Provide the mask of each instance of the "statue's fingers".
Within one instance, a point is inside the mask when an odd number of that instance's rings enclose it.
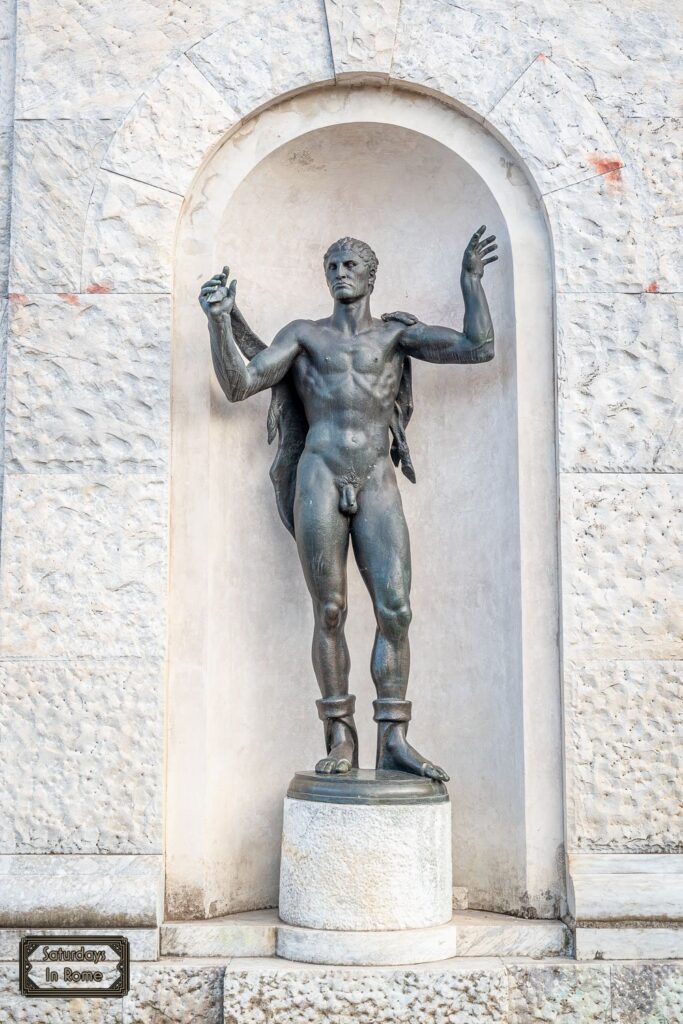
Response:
[[[480,246],[484,246],[488,245],[496,240],[496,235],[491,235],[486,238],[481,240],[479,244]]]
[[[225,265],[220,275],[221,281],[224,285],[226,283],[229,277],[230,272],[229,267]]]
[[[482,261],[484,266],[489,264],[498,260],[499,257],[496,255],[494,255]]]
[[[228,290],[228,294],[234,299],[236,295],[237,283],[236,279],[233,279],[229,286]]]
[[[393,320],[401,322],[407,326],[411,326],[417,323],[418,318],[411,314],[401,311],[393,311],[395,312],[382,314],[381,319],[386,322]]]
[[[479,239],[485,230],[485,225],[482,225],[472,236],[467,246],[467,250],[475,249],[479,243]]]
[[[486,256],[493,252],[497,250],[498,248],[497,244],[493,244],[483,248],[479,247],[479,253],[480,257]]]
[[[201,291],[210,290],[214,290],[223,286],[224,286],[224,282],[218,277],[214,277],[203,285]]]

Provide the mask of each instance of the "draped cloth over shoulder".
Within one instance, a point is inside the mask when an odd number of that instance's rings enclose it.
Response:
[[[295,537],[294,504],[298,464],[305,445],[308,424],[303,405],[296,391],[290,371],[283,380],[271,389],[271,400],[267,418],[267,435],[269,445],[278,434],[278,449],[270,470],[270,476],[274,487],[278,512],[285,527]],[[391,454],[394,465],[400,465],[405,476],[413,483],[416,479],[405,432],[413,412],[411,360],[406,356],[403,366],[402,375],[390,425],[392,437]],[[260,351],[267,347],[250,328],[240,311],[234,306],[232,313],[232,329],[237,344],[244,357],[250,360]]]

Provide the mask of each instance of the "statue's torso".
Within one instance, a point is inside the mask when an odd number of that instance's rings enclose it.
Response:
[[[372,328],[355,335],[344,335],[323,322],[307,322],[302,325],[301,340],[302,351],[293,367],[294,383],[305,409],[309,427],[306,443],[306,452],[322,455],[334,474],[363,476],[380,456],[387,455],[389,448],[389,426],[401,378],[404,357],[397,343],[403,325],[375,320]]]

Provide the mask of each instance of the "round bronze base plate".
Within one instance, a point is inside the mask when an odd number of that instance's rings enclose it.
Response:
[[[388,805],[448,802],[449,796],[444,783],[403,772],[371,769],[353,769],[347,773],[326,775],[310,771],[297,772],[288,787],[287,796],[293,799],[330,803],[365,805],[370,804],[383,804]]]

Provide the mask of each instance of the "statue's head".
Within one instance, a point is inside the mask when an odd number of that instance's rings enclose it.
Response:
[[[324,258],[324,266],[328,287],[334,299],[343,303],[349,303],[373,291],[378,264],[378,260],[373,250],[367,243],[351,237],[344,237],[333,243],[326,252]]]

